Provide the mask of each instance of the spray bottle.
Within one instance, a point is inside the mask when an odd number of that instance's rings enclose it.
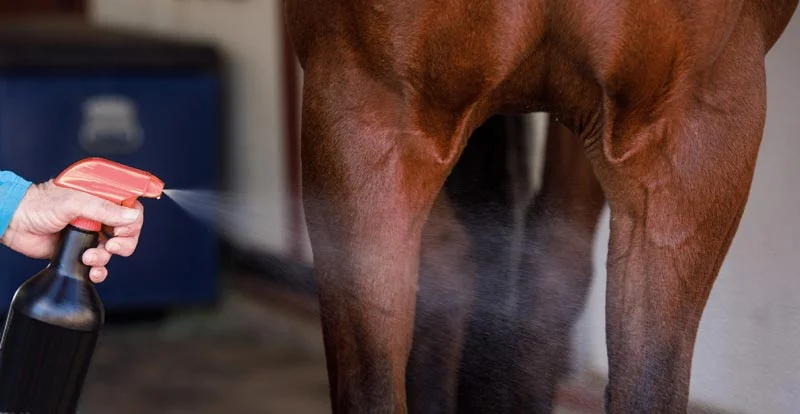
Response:
[[[11,303],[0,345],[0,413],[55,414],[75,414],[86,376],[105,316],[104,307],[89,276],[90,268],[82,263],[82,255],[88,249],[97,246],[102,223],[78,217],[61,233],[56,253],[47,267],[23,283],[16,292]],[[151,174],[100,158],[86,158],[65,169],[54,181],[56,185],[85,192],[127,207],[133,207],[138,197],[160,198],[164,185],[162,181]]]

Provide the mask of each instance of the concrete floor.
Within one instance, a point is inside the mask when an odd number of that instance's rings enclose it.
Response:
[[[212,414],[229,413],[266,414],[329,414],[328,390],[320,329],[316,319],[290,312],[272,301],[232,292],[227,294],[218,310],[179,313],[160,323],[120,327],[112,325],[107,326],[99,343],[84,393],[83,414],[135,414],[150,413],[173,414]],[[559,414],[588,414],[601,412],[601,388],[566,388],[559,394],[560,406],[555,412]]]
[[[162,323],[120,327],[108,326],[101,338],[85,388],[82,412],[89,414],[115,413],[208,414],[230,413],[275,414],[293,413],[304,414],[329,413],[328,392],[321,335],[316,325],[279,309],[268,307],[240,294],[230,292],[216,312],[187,312],[174,315]]]
[[[320,329],[314,310],[286,306],[286,302],[251,291],[259,289],[252,285],[227,291],[220,306],[214,310],[176,313],[162,322],[121,326],[107,325],[102,334],[85,387],[82,414],[137,414],[148,413],[171,414],[330,414],[325,363]],[[602,413],[603,380],[591,384],[567,383],[558,392],[556,414],[589,414]],[[720,413],[712,409],[691,407],[689,413]]]

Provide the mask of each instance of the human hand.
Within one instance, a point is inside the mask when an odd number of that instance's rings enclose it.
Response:
[[[13,250],[33,258],[51,258],[57,246],[59,234],[74,218],[81,217],[96,221],[113,228],[113,237],[107,240],[102,234],[98,248],[89,248],[82,257],[83,263],[91,267],[90,277],[94,283],[101,283],[107,276],[106,266],[113,255],[130,256],[136,248],[143,223],[143,206],[137,200],[135,208],[126,208],[86,193],[57,186],[51,181],[43,183],[31,185],[19,205],[0,242]]]

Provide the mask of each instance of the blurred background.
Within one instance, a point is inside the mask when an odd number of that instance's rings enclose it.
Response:
[[[212,210],[233,218],[214,230],[169,200],[144,200],[148,220],[135,257],[113,259],[109,280],[98,288],[110,315],[85,390],[84,413],[329,413],[327,379],[311,274],[311,256],[299,201],[299,116],[302,73],[285,38],[279,0],[0,0],[0,169],[12,170],[36,182],[48,179],[77,159],[96,154],[154,172],[171,188],[221,191]],[[800,98],[800,20],[797,15],[768,58],[768,119],[750,201],[705,313],[697,343],[692,375],[692,399],[702,411],[738,413],[796,413],[800,402],[800,309],[797,261],[800,245],[800,197],[795,180],[800,176],[800,119],[795,112]],[[574,375],[559,395],[560,413],[601,413],[603,376],[607,373],[603,309],[608,211],[601,217],[594,256],[595,276],[586,309],[574,332]],[[0,303],[7,304],[20,282],[43,267],[43,262],[25,259],[4,249],[0,254]]]

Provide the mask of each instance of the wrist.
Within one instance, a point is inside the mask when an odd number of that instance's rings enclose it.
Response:
[[[8,234],[8,229],[22,201],[31,187],[32,183],[9,171],[0,171],[0,242],[7,245],[9,237]]]

